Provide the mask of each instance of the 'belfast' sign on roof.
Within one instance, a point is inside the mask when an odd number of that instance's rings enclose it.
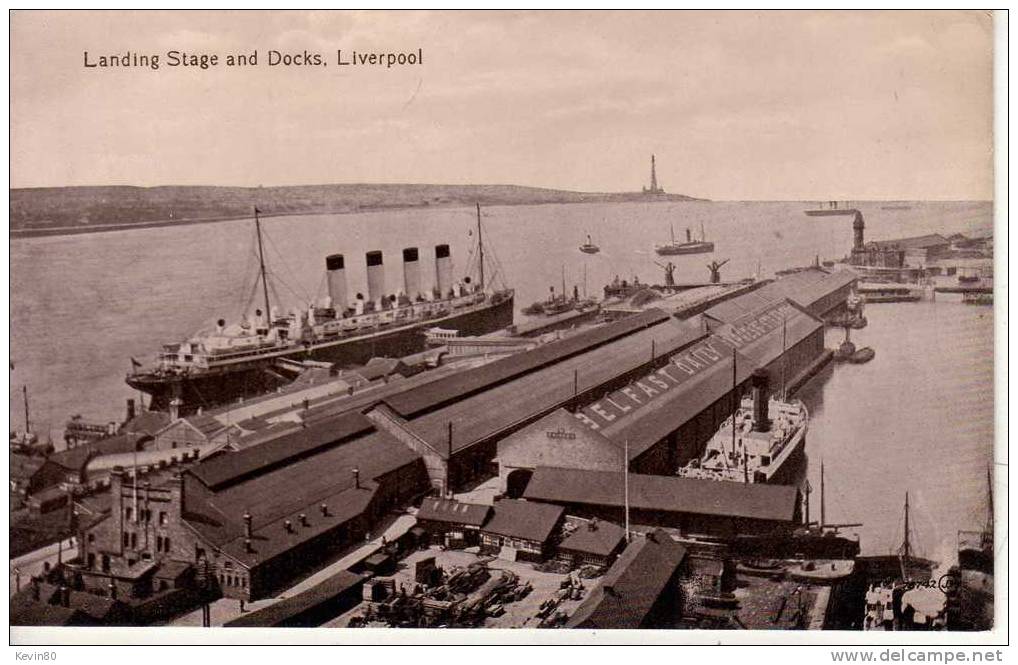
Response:
[[[732,358],[733,348],[719,338],[713,337],[681,353],[676,354],[670,358],[668,364],[604,398],[576,412],[575,417],[593,429],[597,430],[606,427],[627,414],[661,397],[727,359]]]
[[[802,313],[786,300],[767,308],[760,312],[729,326],[722,326],[713,332],[738,348],[757,340],[782,326],[785,322]]]

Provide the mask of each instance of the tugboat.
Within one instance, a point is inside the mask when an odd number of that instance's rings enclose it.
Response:
[[[580,251],[587,254],[596,254],[600,252],[599,246],[593,243],[590,235],[588,233],[587,238],[587,242],[579,247]]]
[[[668,243],[659,244],[655,246],[656,253],[663,256],[672,255],[679,255],[703,253],[709,253],[714,251],[714,243],[706,240],[702,223],[701,226],[701,240],[693,240],[689,229],[686,229],[686,242],[680,243],[675,240],[674,229],[670,224],[671,236],[671,241]]]
[[[213,330],[201,332],[182,342],[165,345],[154,366],[147,367],[133,360],[126,382],[135,389],[151,394],[151,410],[177,409],[181,414],[266,392],[286,383],[279,361],[323,361],[342,365],[362,364],[377,356],[401,357],[425,350],[425,330],[437,327],[456,330],[463,335],[480,335],[512,325],[514,291],[507,288],[494,288],[485,279],[485,258],[479,204],[477,208],[477,282],[469,276],[454,282],[449,244],[435,246],[436,287],[428,291],[421,286],[418,248],[412,246],[403,250],[404,289],[395,294],[386,293],[382,251],[367,252],[368,292],[348,304],[343,254],[326,256],[328,297],[303,309],[282,313],[270,304],[258,208],[254,210],[264,308],[258,308],[247,321],[229,325],[221,318]]]
[[[724,422],[708,443],[702,456],[678,470],[678,475],[693,478],[750,483],[774,483],[783,477],[780,473],[789,461],[804,449],[809,417],[807,407],[799,400],[787,401],[766,395],[766,372],[757,369],[753,376],[753,395],[742,400],[735,414]]]

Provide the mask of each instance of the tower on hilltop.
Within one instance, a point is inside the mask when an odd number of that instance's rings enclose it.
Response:
[[[650,187],[643,187],[643,193],[653,195],[663,194],[664,190],[658,184],[656,173],[656,160],[654,155],[652,153],[651,162],[651,168]]]

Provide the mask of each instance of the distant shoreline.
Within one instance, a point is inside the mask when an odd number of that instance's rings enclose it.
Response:
[[[302,215],[335,215],[400,210],[472,207],[476,203],[486,206],[500,206],[628,202],[692,202],[705,200],[679,194],[605,193],[587,193],[504,185],[318,185],[262,188],[234,188],[194,186],[141,188],[135,187],[84,187],[17,189],[11,190],[10,239],[60,236],[145,229],[251,219],[255,205],[263,218]],[[96,223],[94,219],[115,220],[107,223]]]

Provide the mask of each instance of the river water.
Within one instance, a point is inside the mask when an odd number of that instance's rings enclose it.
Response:
[[[904,490],[911,490],[916,536],[929,555],[953,542],[956,529],[978,527],[985,501],[984,472],[992,457],[993,308],[968,306],[942,296],[936,303],[871,305],[867,311],[870,327],[852,333],[857,345],[875,347],[878,357],[868,365],[834,367],[802,391],[813,412],[808,448],[811,485],[819,489],[819,457],[825,460],[828,522],[865,522],[861,532],[865,551],[885,552],[900,541]],[[254,229],[248,220],[11,241],[11,427],[24,426],[22,386],[28,386],[33,424],[59,440],[67,417],[79,412],[92,421],[122,419],[125,399],[134,396],[123,380],[132,358],[151,359],[161,343],[179,341],[222,316],[233,320],[260,299]],[[595,294],[615,276],[657,283],[662,279],[652,245],[668,240],[670,224],[683,240],[686,228],[715,242],[716,253],[673,258],[678,282],[706,280],[708,261],[730,259],[722,270],[723,279],[736,279],[845,255],[852,243],[851,217],[806,217],[801,202],[648,202],[498,207],[483,209],[485,247],[501,267],[494,278],[516,289],[518,309],[562,287]],[[345,254],[350,293],[366,290],[363,253],[375,249],[384,251],[389,289],[395,290],[402,281],[400,248],[420,245],[424,282],[431,283],[433,244],[450,243],[458,276],[467,272],[476,221],[474,209],[442,208],[268,218],[263,220],[273,302],[289,306],[325,295],[324,255],[336,252]],[[992,204],[923,202],[886,210],[886,204],[855,203],[865,215],[867,239],[985,230],[992,226]],[[589,233],[603,251],[585,256],[577,250]],[[828,347],[840,341],[840,332],[828,332]]]

